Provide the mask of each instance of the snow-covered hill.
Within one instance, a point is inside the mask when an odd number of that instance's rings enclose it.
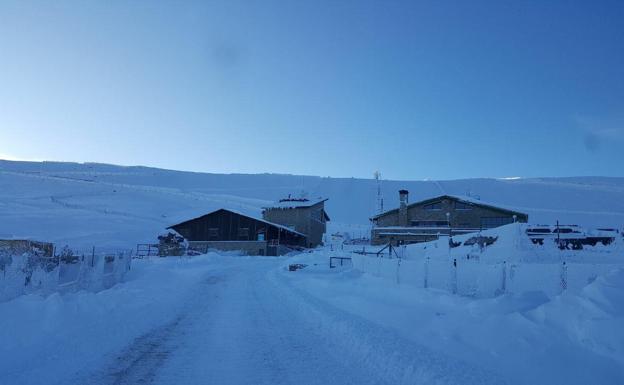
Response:
[[[168,225],[222,207],[232,208],[249,214],[260,215],[261,208],[288,194],[299,194],[303,191],[311,197],[328,197],[327,208],[334,228],[349,228],[357,235],[365,235],[369,216],[375,212],[376,182],[372,179],[338,178],[269,174],[218,174],[183,172],[144,167],[126,167],[93,163],[19,162],[0,160],[0,238],[31,238],[69,244],[76,247],[90,246],[124,248],[131,247],[138,242],[152,242],[157,234]],[[398,206],[397,190],[404,188],[410,190],[410,202],[444,193],[461,195],[468,193],[485,201],[495,203],[529,213],[531,223],[573,223],[588,226],[622,227],[624,223],[624,178],[593,177],[508,179],[470,179],[447,181],[382,181],[386,209]]]

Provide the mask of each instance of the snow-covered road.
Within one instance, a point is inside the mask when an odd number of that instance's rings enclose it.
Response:
[[[396,335],[391,331],[339,310],[290,286],[276,259],[235,259],[222,268],[206,273],[174,318],[136,339],[128,346],[115,354],[95,372],[81,373],[73,383],[120,384],[328,384],[502,383],[483,371],[440,356]]]

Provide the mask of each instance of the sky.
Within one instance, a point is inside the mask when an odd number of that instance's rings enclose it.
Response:
[[[450,179],[480,177],[523,177],[591,175],[624,176],[624,4],[620,1],[212,1],[5,1],[0,2],[0,158],[111,163],[219,173],[284,173],[341,177],[370,177],[378,169],[384,179]]]

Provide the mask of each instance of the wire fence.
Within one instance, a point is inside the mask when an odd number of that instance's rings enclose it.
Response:
[[[55,292],[71,292],[81,290],[97,291],[109,288],[122,281],[131,267],[132,253],[128,251],[116,252],[96,253],[94,248],[91,253],[76,254],[65,249],[58,255],[42,254],[35,252],[12,253],[8,250],[0,250],[0,301],[6,301],[21,295],[34,293],[49,294]]]
[[[531,291],[541,291],[550,296],[560,294],[564,291],[579,291],[598,277],[618,268],[624,268],[624,264],[602,264],[580,263],[509,263],[505,262],[489,264],[473,260],[435,260],[427,257],[420,261],[415,261],[398,258],[389,259],[363,255],[353,255],[352,260],[354,268],[366,273],[392,281],[397,284],[445,290],[455,294],[481,298],[490,298],[506,293],[519,293]]]

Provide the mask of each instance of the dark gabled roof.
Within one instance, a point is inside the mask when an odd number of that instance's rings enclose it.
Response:
[[[307,237],[306,235],[296,231],[286,226],[267,221],[263,219],[252,216],[233,210],[221,208],[212,212],[205,214],[201,216],[178,223],[170,226],[165,229],[172,229],[175,227],[186,224],[193,221],[212,215],[220,211],[226,211],[231,213],[249,218],[257,221],[262,222],[280,229],[302,237]]]
[[[508,213],[513,215],[517,215],[528,216],[527,214],[506,208],[501,207],[493,204],[486,203],[476,199],[469,197],[464,197],[452,195],[442,195],[409,204],[407,207],[410,208],[414,206],[426,204],[436,202],[443,199],[448,199],[461,202],[466,203],[473,205],[484,207]],[[372,221],[379,218],[393,213],[398,212],[399,208],[395,208],[376,215],[370,218]]]

